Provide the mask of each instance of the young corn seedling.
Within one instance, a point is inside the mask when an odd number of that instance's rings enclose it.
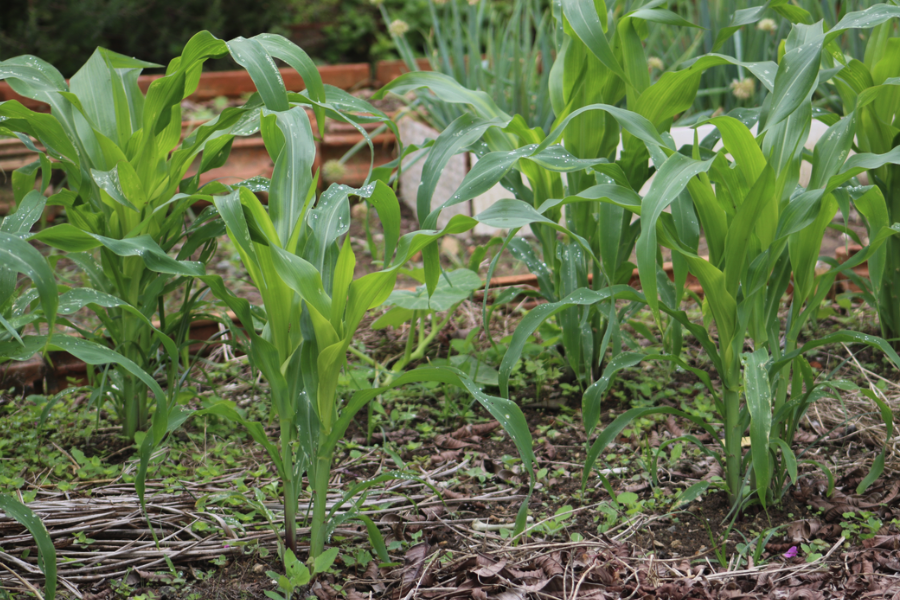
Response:
[[[430,208],[436,182],[423,177],[417,196],[417,215],[426,228],[435,222],[442,208],[470,200],[499,182],[515,197],[528,203],[543,219],[530,225],[541,247],[539,256],[511,231],[505,242],[537,277],[544,297],[551,303],[589,285],[595,290],[628,282],[633,268],[629,260],[640,228],[629,207],[640,203],[638,192],[675,149],[672,138],[666,135],[675,116],[691,107],[703,72],[713,67],[740,63],[731,57],[708,55],[682,71],[667,72],[651,85],[642,40],[650,23],[662,22],[693,26],[673,13],[654,4],[621,15],[616,22],[609,21],[605,4],[591,0],[564,0],[554,11],[561,42],[549,76],[549,93],[556,118],[551,128],[529,127],[519,115],[509,116],[486,92],[467,90],[451,77],[435,73],[408,73],[379,91],[402,94],[426,88],[444,103],[466,108],[435,141],[425,166],[443,166],[453,153],[474,151],[480,158],[453,196],[439,208]],[[572,305],[557,314],[567,361],[585,386],[593,380],[609,344],[607,322],[617,329],[610,297],[600,304]],[[680,298],[687,275],[687,261],[676,256],[674,284],[665,279],[666,293]],[[674,354],[679,351],[681,328],[674,321],[666,344]],[[675,226],[684,235],[700,236],[691,223],[678,221]],[[757,63],[745,67],[760,75],[778,65]],[[607,189],[616,189],[616,202],[603,202]],[[559,240],[557,225],[565,222],[565,235]],[[428,249],[429,260],[436,260],[438,249]]]
[[[788,477],[795,482],[798,460],[789,446],[801,418],[811,403],[828,391],[829,383],[818,383],[802,355],[826,343],[859,342],[881,349],[899,367],[900,358],[883,339],[854,332],[838,332],[797,346],[801,330],[824,299],[837,274],[872,256],[880,270],[879,250],[900,228],[889,223],[883,196],[878,188],[847,185],[865,166],[886,164],[897,160],[892,154],[847,156],[854,133],[853,114],[835,123],[815,148],[811,181],[806,190],[797,187],[800,158],[812,115],[810,97],[816,81],[823,47],[844,29],[872,26],[890,17],[890,12],[851,14],[827,33],[819,25],[795,27],[787,41],[783,60],[764,82],[772,91],[759,113],[761,135],[756,139],[745,124],[730,115],[711,119],[725,147],[715,153],[696,141],[690,157],[668,151],[647,194],[628,209],[642,215],[642,230],[636,245],[639,271],[646,301],[658,322],[661,311],[682,323],[702,345],[719,376],[721,389],[716,391],[705,374],[697,373],[714,395],[722,433],[674,408],[633,408],[604,429],[589,448],[583,478],[585,484],[598,455],[633,419],[652,414],[672,413],[692,420],[722,444],[713,455],[723,468],[726,491],[737,508],[750,498],[752,489],[762,505],[781,499]],[[840,205],[851,204],[866,218],[870,244],[849,262],[817,275],[815,267],[824,232]],[[704,288],[703,325],[693,324],[657,286],[657,256],[660,243],[683,257]],[[601,399],[616,371],[647,359],[673,361],[687,368],[676,356],[627,353],[613,359],[602,376],[584,395],[583,410],[588,436],[598,425]],[[570,306],[599,301],[599,293],[580,290],[562,301],[534,310],[516,331],[501,369],[501,387],[526,338],[542,319]],[[695,237],[679,234],[676,222],[697,219],[707,238],[709,258],[698,257]],[[784,327],[777,312],[792,278],[794,286],[788,323]],[[885,404],[871,393],[890,434],[893,416]],[[883,452],[859,489],[869,486],[883,469]],[[745,457],[740,441],[749,427],[752,445]],[[607,202],[615,202],[622,190],[609,189]],[[743,353],[747,338],[755,350]]]
[[[187,42],[182,55],[170,62],[165,75],[153,81],[145,96],[136,83],[142,69],[157,66],[99,48],[68,83],[54,67],[31,55],[12,58],[0,63],[0,75],[21,95],[47,104],[51,114],[31,111],[15,100],[0,104],[0,133],[17,136],[39,156],[37,161],[12,173],[15,202],[26,205],[16,212],[22,216],[38,204],[32,194],[39,175],[41,192],[48,190],[52,170],[65,174],[65,184],[46,199],[46,205],[63,207],[68,221],[30,235],[27,228],[17,231],[21,238],[38,240],[63,253],[78,266],[89,286],[66,291],[58,311],[67,316],[87,307],[103,323],[99,333],[66,319],[83,337],[113,349],[149,374],[162,367],[171,377],[180,362],[177,348],[184,345],[197,297],[192,278],[204,274],[203,262],[212,255],[221,225],[203,225],[203,218],[186,228],[183,219],[195,199],[200,174],[225,163],[235,134],[254,131],[255,125],[244,120],[248,108],[229,109],[182,140],[180,101],[195,90],[204,61],[228,54],[226,43],[203,31]],[[131,439],[151,422],[147,386],[125,368],[110,370],[112,406],[121,421],[124,435]],[[179,288],[185,300],[175,309],[166,308],[166,296]],[[197,175],[184,177],[195,158],[202,155]],[[156,408],[164,418],[168,411],[164,404]],[[159,330],[150,323],[154,315],[159,321]],[[199,250],[200,262],[188,260]],[[178,247],[176,258],[168,255]],[[32,137],[43,147],[34,147]]]
[[[400,237],[400,207],[393,189],[378,179],[359,189],[334,184],[316,198],[317,173],[312,172],[315,156],[314,137],[304,105],[320,108],[330,116],[352,122],[387,118],[373,107],[331,87],[322,100],[312,94],[287,94],[270,57],[284,57],[249,39],[229,42],[232,52],[252,75],[265,105],[260,111],[261,133],[275,165],[266,208],[246,186],[211,198],[262,300],[262,310],[252,314],[248,303],[230,293],[218,278],[202,278],[245,324],[251,362],[265,377],[280,433],[277,446],[267,439],[261,424],[244,420],[224,403],[206,410],[242,423],[269,454],[283,483],[286,547],[296,553],[296,516],[303,474],[307,473],[313,492],[312,503],[310,556],[320,557],[337,518],[327,499],[334,451],[357,412],[388,387],[358,391],[344,402],[337,386],[354,335],[367,311],[381,306],[391,294],[398,273],[413,255],[446,234],[464,232],[476,225],[475,219],[459,216],[442,231],[422,231]],[[486,396],[461,372],[447,367],[415,370],[393,379],[391,387],[415,381],[438,381],[466,388],[497,418],[514,439],[530,474],[533,460],[530,434],[521,411],[508,400]],[[377,210],[384,234],[385,269],[354,279],[356,260],[349,236],[350,196],[358,196]],[[437,281],[441,274],[426,264],[426,280]],[[265,321],[259,333],[254,326],[254,314]],[[293,55],[303,52],[292,46]]]

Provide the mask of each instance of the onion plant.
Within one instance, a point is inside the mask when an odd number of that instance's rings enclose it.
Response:
[[[505,112],[520,115],[530,127],[549,128],[554,117],[549,95],[549,78],[555,55],[555,49],[550,12],[540,0],[515,0],[507,13],[489,2],[470,3],[454,0],[438,5],[432,0],[428,0],[431,22],[430,35],[425,36],[428,45],[427,54],[431,69],[454,78],[464,87],[487,92]],[[438,130],[443,130],[464,111],[460,106],[443,102],[440,97],[425,92],[417,95],[425,116]],[[410,71],[420,70],[413,50],[404,33],[389,26],[393,21],[386,7],[380,4],[381,13],[400,54]]]
[[[704,31],[698,32],[661,23],[652,28],[646,42],[647,53],[660,59],[662,69],[680,69],[686,62],[709,53],[722,52],[747,62],[775,61],[780,44],[791,30],[792,23],[808,24],[823,21],[829,29],[848,12],[867,8],[879,2],[875,0],[861,0],[851,3],[834,0],[799,0],[795,2],[776,0],[757,2],[746,0],[718,0],[711,2],[682,2],[677,4],[677,12],[687,19],[704,27]],[[752,85],[753,80],[742,66],[736,65],[706,72],[701,79],[701,91],[692,107],[696,113],[707,116],[719,108],[729,111],[735,108],[758,105],[765,98],[766,89]],[[868,31],[860,31],[855,35],[842,37],[834,48],[845,55],[861,60],[867,47]],[[829,94],[819,100],[826,106],[835,107]],[[824,90],[827,82],[822,81],[819,86]]]

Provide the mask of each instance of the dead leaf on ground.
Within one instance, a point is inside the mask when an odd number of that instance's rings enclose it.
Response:
[[[402,588],[405,592],[414,587],[422,576],[426,559],[431,548],[427,542],[423,542],[409,548],[404,557],[404,565],[402,573]]]
[[[483,436],[491,432],[500,427],[500,423],[496,420],[487,423],[466,425],[454,431],[450,435],[451,437],[459,439],[468,438],[475,436]]]
[[[440,434],[435,437],[434,444],[440,447],[454,450],[463,448],[472,447],[474,444],[467,443],[446,435],[444,434]]]

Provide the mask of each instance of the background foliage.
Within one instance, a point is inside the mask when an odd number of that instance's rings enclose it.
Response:
[[[64,76],[71,77],[90,56],[96,47],[101,46],[127,56],[139,56],[144,60],[165,65],[174,56],[178,56],[185,44],[197,31],[208,30],[219,38],[228,39],[239,36],[250,37],[261,32],[285,33],[291,6],[291,0],[260,0],[248,3],[218,0],[81,0],[74,2],[55,0],[6,0],[0,4],[0,59],[26,54],[36,55],[57,67]],[[230,57],[208,63],[207,69],[237,69]]]

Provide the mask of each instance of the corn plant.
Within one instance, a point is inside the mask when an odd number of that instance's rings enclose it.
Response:
[[[690,108],[705,70],[741,62],[723,55],[707,55],[682,71],[667,72],[651,85],[648,73],[648,61],[641,42],[649,23],[692,24],[654,2],[609,22],[604,3],[591,0],[565,0],[558,5],[555,16],[561,39],[559,53],[550,73],[549,92],[556,119],[551,130],[528,128],[522,118],[502,111],[488,93],[468,91],[450,77],[434,73],[409,73],[397,79],[379,93],[405,93],[426,87],[445,103],[465,106],[467,113],[454,120],[435,142],[426,164],[442,165],[456,152],[473,150],[481,157],[446,206],[467,201],[499,182],[517,198],[526,201],[550,223],[566,222],[566,236],[560,240],[554,228],[541,221],[531,226],[540,246],[539,255],[511,233],[505,242],[538,278],[543,296],[553,303],[592,282],[593,290],[628,282],[633,268],[629,260],[640,228],[627,207],[639,200],[638,192],[675,149],[667,132],[675,116]],[[586,386],[599,374],[599,365],[616,327],[611,300],[603,305],[573,306],[557,314],[567,361]],[[424,178],[417,195],[418,220],[427,227],[443,207],[430,211],[430,201],[436,182]],[[677,298],[682,294],[688,271],[686,260],[676,256],[674,284],[664,282],[666,292]],[[770,74],[778,70],[775,62],[743,65],[772,85]],[[666,340],[674,352],[680,346],[680,328],[674,320]],[[612,204],[600,201],[607,186],[615,186],[620,203]],[[562,198],[579,195],[585,199],[597,193],[596,202],[561,203]],[[692,223],[679,221],[676,226],[687,236]]]
[[[67,315],[87,306],[102,324],[102,330],[92,330],[68,321],[83,337],[109,346],[147,372],[178,362],[178,354],[163,346],[159,333],[183,347],[198,297],[192,279],[204,273],[203,262],[213,254],[220,224],[185,226],[184,218],[195,199],[201,173],[224,164],[236,133],[250,133],[259,125],[244,120],[248,107],[229,109],[182,140],[180,101],[195,90],[204,61],[228,54],[225,43],[202,31],[187,43],[181,56],[170,62],[166,74],[152,82],[145,96],[136,83],[142,69],[158,66],[99,48],[68,83],[53,66],[31,55],[12,58],[0,63],[0,74],[19,94],[49,105],[50,115],[29,110],[15,100],[0,104],[0,133],[17,136],[39,154],[39,160],[13,173],[13,188],[16,202],[23,202],[40,176],[46,190],[52,169],[64,172],[66,185],[48,198],[46,204],[65,207],[66,223],[47,228],[29,237],[62,252],[79,267],[91,289],[70,290],[63,308]],[[113,369],[109,389],[125,435],[130,438],[149,424],[150,407],[146,385],[124,369]],[[166,298],[176,289],[183,293],[184,301],[173,309],[166,308]],[[194,159],[202,155],[197,175],[185,177]],[[156,315],[161,329],[156,333],[149,319]],[[30,138],[36,139],[44,148],[33,147]],[[200,262],[189,260],[199,250]]]
[[[228,44],[253,78],[265,106],[259,109],[262,136],[275,164],[266,208],[246,186],[211,198],[262,299],[261,310],[252,311],[248,303],[230,293],[218,277],[201,278],[237,314],[246,331],[250,360],[268,382],[271,401],[280,431],[278,445],[268,441],[261,424],[246,421],[225,404],[207,410],[243,424],[257,442],[265,447],[283,483],[286,547],[296,553],[296,516],[303,474],[307,473],[313,491],[310,553],[313,558],[321,556],[331,530],[339,521],[326,502],[332,462],[336,447],[358,411],[387,387],[359,391],[343,402],[336,383],[358,326],[367,312],[383,304],[392,292],[398,272],[412,255],[447,234],[464,232],[476,225],[475,219],[459,216],[442,231],[423,231],[400,236],[400,208],[395,192],[377,178],[359,190],[335,184],[316,197],[318,173],[311,172],[315,157],[314,135],[304,106],[312,106],[332,117],[352,122],[389,119],[375,108],[334,88],[326,88],[323,99],[310,93],[288,94],[270,58],[279,56],[271,48],[239,40]],[[485,395],[458,370],[430,368],[411,371],[392,380],[391,387],[415,381],[437,381],[462,386],[475,396],[512,436],[530,474],[532,469],[531,437],[521,411],[510,401]],[[351,196],[359,196],[378,211],[384,234],[384,269],[353,279],[356,258],[348,235]],[[440,273],[427,267],[426,274],[433,290]],[[258,333],[253,319],[261,318],[265,324]]]
[[[140,466],[134,483],[143,504],[144,498],[144,483],[150,455],[154,447],[162,441],[166,433],[183,422],[187,415],[175,402],[178,387],[174,386],[178,352],[172,340],[153,325],[146,317],[119,299],[87,289],[71,289],[61,295],[50,263],[28,240],[30,229],[42,213],[47,200],[40,192],[33,190],[26,194],[13,213],[0,222],[0,325],[0,364],[12,360],[26,360],[38,353],[46,353],[53,350],[68,352],[88,365],[113,365],[137,380],[154,395],[156,407],[151,434],[146,435],[140,446]],[[54,332],[59,313],[75,312],[92,303],[121,309],[138,318],[142,318],[160,342],[170,359],[167,377],[169,388],[167,395],[155,380],[139,365],[102,343]],[[19,291],[16,284],[17,274],[25,275],[31,283],[24,281]]]
[[[859,116],[852,114],[834,123],[814,149],[812,178],[807,189],[797,187],[801,156],[813,113],[810,98],[818,79],[822,52],[841,31],[877,25],[895,14],[895,7],[879,7],[851,14],[826,33],[821,25],[796,25],[787,39],[783,59],[766,83],[772,90],[759,112],[760,136],[755,138],[745,123],[728,115],[711,119],[724,146],[716,153],[696,140],[690,157],[656,146],[667,155],[646,195],[626,206],[641,216],[642,229],[636,245],[639,271],[645,299],[658,324],[663,311],[687,328],[701,344],[719,376],[721,388],[716,390],[706,376],[698,373],[715,398],[722,433],[674,408],[633,408],[606,427],[589,447],[583,478],[585,483],[600,451],[636,417],[664,413],[688,417],[722,443],[713,455],[723,468],[726,490],[735,506],[751,499],[748,490],[754,489],[761,505],[780,500],[789,481],[796,481],[798,460],[789,445],[807,407],[828,390],[829,382],[817,382],[803,354],[828,343],[860,342],[881,349],[899,367],[900,358],[883,339],[854,332],[839,332],[801,343],[802,329],[821,304],[837,276],[868,258],[876,280],[884,270],[884,243],[900,231],[900,224],[890,224],[883,194],[878,187],[859,188],[853,178],[865,169],[898,161],[896,153],[848,155]],[[851,204],[866,218],[870,244],[853,259],[820,275],[814,271],[824,232],[840,207],[848,211]],[[659,244],[683,257],[704,288],[703,324],[692,324],[657,284]],[[500,370],[502,390],[525,341],[542,319],[571,306],[599,302],[601,293],[578,290],[568,298],[533,311],[515,333]],[[644,360],[667,360],[686,366],[675,355],[624,353],[611,361],[601,378],[587,390],[582,401],[585,425],[589,438],[599,423],[600,401],[616,371]],[[697,256],[697,237],[679,232],[677,222],[698,222],[706,237],[710,257]],[[779,317],[782,298],[793,279],[790,314],[784,327]],[[865,489],[882,472],[885,456],[883,451],[859,489]],[[887,406],[872,394],[890,433],[893,418]],[[604,201],[622,204],[623,190],[611,186]],[[740,441],[749,427],[751,450],[745,457]],[[594,195],[570,198],[563,202],[594,202]],[[754,351],[742,351],[748,339]]]
[[[848,61],[839,55],[825,54],[826,65],[840,69],[832,81],[843,106],[843,114],[854,117],[855,137],[849,148],[858,152],[881,154],[897,150],[897,135],[900,131],[897,126],[899,82],[900,39],[891,36],[894,23],[886,22],[873,29],[862,60],[853,59]],[[885,252],[879,255],[876,269],[870,272],[870,291],[866,294],[868,302],[877,308],[883,336],[891,342],[895,349],[900,349],[900,240],[895,236],[885,242]],[[892,223],[900,220],[900,167],[893,163],[866,165],[869,182],[877,186],[886,201],[887,219]],[[884,261],[883,274],[879,265]]]

